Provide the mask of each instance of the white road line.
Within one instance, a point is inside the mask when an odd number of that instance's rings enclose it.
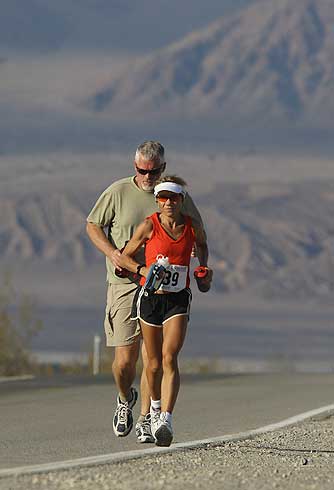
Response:
[[[46,472],[64,470],[74,468],[119,462],[162,453],[168,453],[193,448],[198,448],[210,444],[217,444],[227,442],[249,439],[258,435],[274,431],[303,421],[319,415],[325,416],[334,413],[334,404],[332,404],[299,414],[279,422],[275,423],[252,430],[205,439],[180,443],[176,443],[167,448],[159,447],[130,451],[126,451],[63,461],[36,465],[24,466],[0,470],[0,478],[3,477],[42,473]]]

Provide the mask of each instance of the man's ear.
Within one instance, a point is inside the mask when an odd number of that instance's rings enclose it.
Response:
[[[162,165],[162,169],[161,173],[163,173],[165,171],[166,167],[166,163],[165,161]]]

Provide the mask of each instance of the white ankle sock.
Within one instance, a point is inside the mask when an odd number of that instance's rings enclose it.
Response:
[[[162,412],[161,417],[162,418],[171,425],[172,423],[172,414],[169,412]]]
[[[153,400],[151,397],[151,408],[156,411],[160,411],[161,409],[161,400]]]

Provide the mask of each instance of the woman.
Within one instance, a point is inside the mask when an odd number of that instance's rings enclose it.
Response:
[[[208,252],[205,234],[203,228],[192,222],[191,218],[181,214],[182,202],[186,193],[184,188],[186,184],[183,179],[175,176],[165,176],[155,188],[154,192],[160,211],[147,218],[138,227],[124,250],[122,257],[123,267],[142,276],[139,287],[134,299],[132,317],[139,320],[148,358],[148,364],[146,372],[151,398],[151,430],[158,446],[170,446],[173,437],[172,422],[172,414],[178,394],[180,383],[178,364],[178,355],[185,339],[191,299],[189,268],[193,245],[196,244],[197,255],[202,271],[208,272],[204,279],[197,279],[200,290],[205,291],[209,289],[213,271],[207,268]],[[162,283],[156,291],[149,292],[145,280],[149,275],[149,282],[152,287],[152,263],[165,264],[165,275]],[[133,257],[145,243],[145,264],[138,263]]]

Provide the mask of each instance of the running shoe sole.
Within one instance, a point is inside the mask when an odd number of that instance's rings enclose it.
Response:
[[[170,446],[173,438],[173,434],[170,431],[166,426],[162,425],[155,433],[156,443],[157,446],[167,447]]]
[[[137,436],[137,439],[139,443],[154,443],[155,441],[154,437],[152,436],[146,435],[148,436]]]

